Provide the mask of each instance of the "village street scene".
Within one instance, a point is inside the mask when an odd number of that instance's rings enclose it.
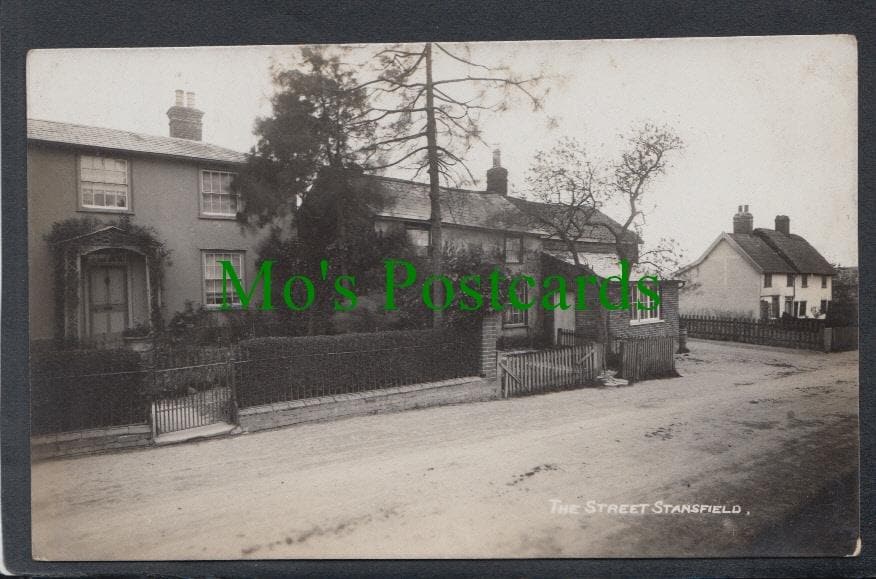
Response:
[[[385,45],[34,51],[28,69],[28,174],[32,549],[40,560],[264,559],[269,558],[846,556],[859,550],[858,306],[855,42],[844,36],[820,37]],[[106,87],[115,97],[75,98],[85,84]]]

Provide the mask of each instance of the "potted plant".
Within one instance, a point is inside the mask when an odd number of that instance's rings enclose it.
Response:
[[[151,350],[153,346],[153,341],[154,337],[149,326],[141,322],[130,328],[126,329],[122,333],[123,338],[128,347],[134,351],[139,352],[143,352]]]

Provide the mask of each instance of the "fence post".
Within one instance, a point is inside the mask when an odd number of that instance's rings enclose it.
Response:
[[[825,352],[831,352],[833,344],[833,328],[823,327],[822,330],[823,348]]]
[[[484,377],[490,380],[495,380],[497,376],[497,348],[498,326],[498,315],[491,313],[484,314],[481,324],[480,349],[480,374]]]
[[[229,383],[231,394],[229,402],[231,406],[230,418],[234,424],[239,424],[239,407],[237,399],[237,395],[236,380],[234,362],[234,358],[232,355],[227,362],[228,367]]]

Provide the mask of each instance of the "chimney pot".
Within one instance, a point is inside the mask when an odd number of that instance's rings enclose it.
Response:
[[[203,112],[195,108],[195,96],[193,92],[184,93],[182,90],[175,90],[175,96],[174,105],[167,110],[167,115],[169,119],[169,136],[175,138],[180,138],[198,141],[202,141],[202,122]]]
[[[740,205],[738,208],[738,213],[733,216],[733,234],[751,234],[753,231],[753,216],[748,211],[748,205]]]
[[[503,195],[507,195],[508,183],[508,171],[501,166],[501,153],[498,148],[493,151],[493,166],[486,172],[487,182],[487,192],[496,193]]]

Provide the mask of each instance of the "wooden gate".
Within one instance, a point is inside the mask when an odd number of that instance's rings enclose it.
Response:
[[[592,343],[532,352],[507,354],[499,358],[500,376],[502,395],[505,398],[584,386],[593,381],[602,371],[604,363],[604,348],[602,344]]]

